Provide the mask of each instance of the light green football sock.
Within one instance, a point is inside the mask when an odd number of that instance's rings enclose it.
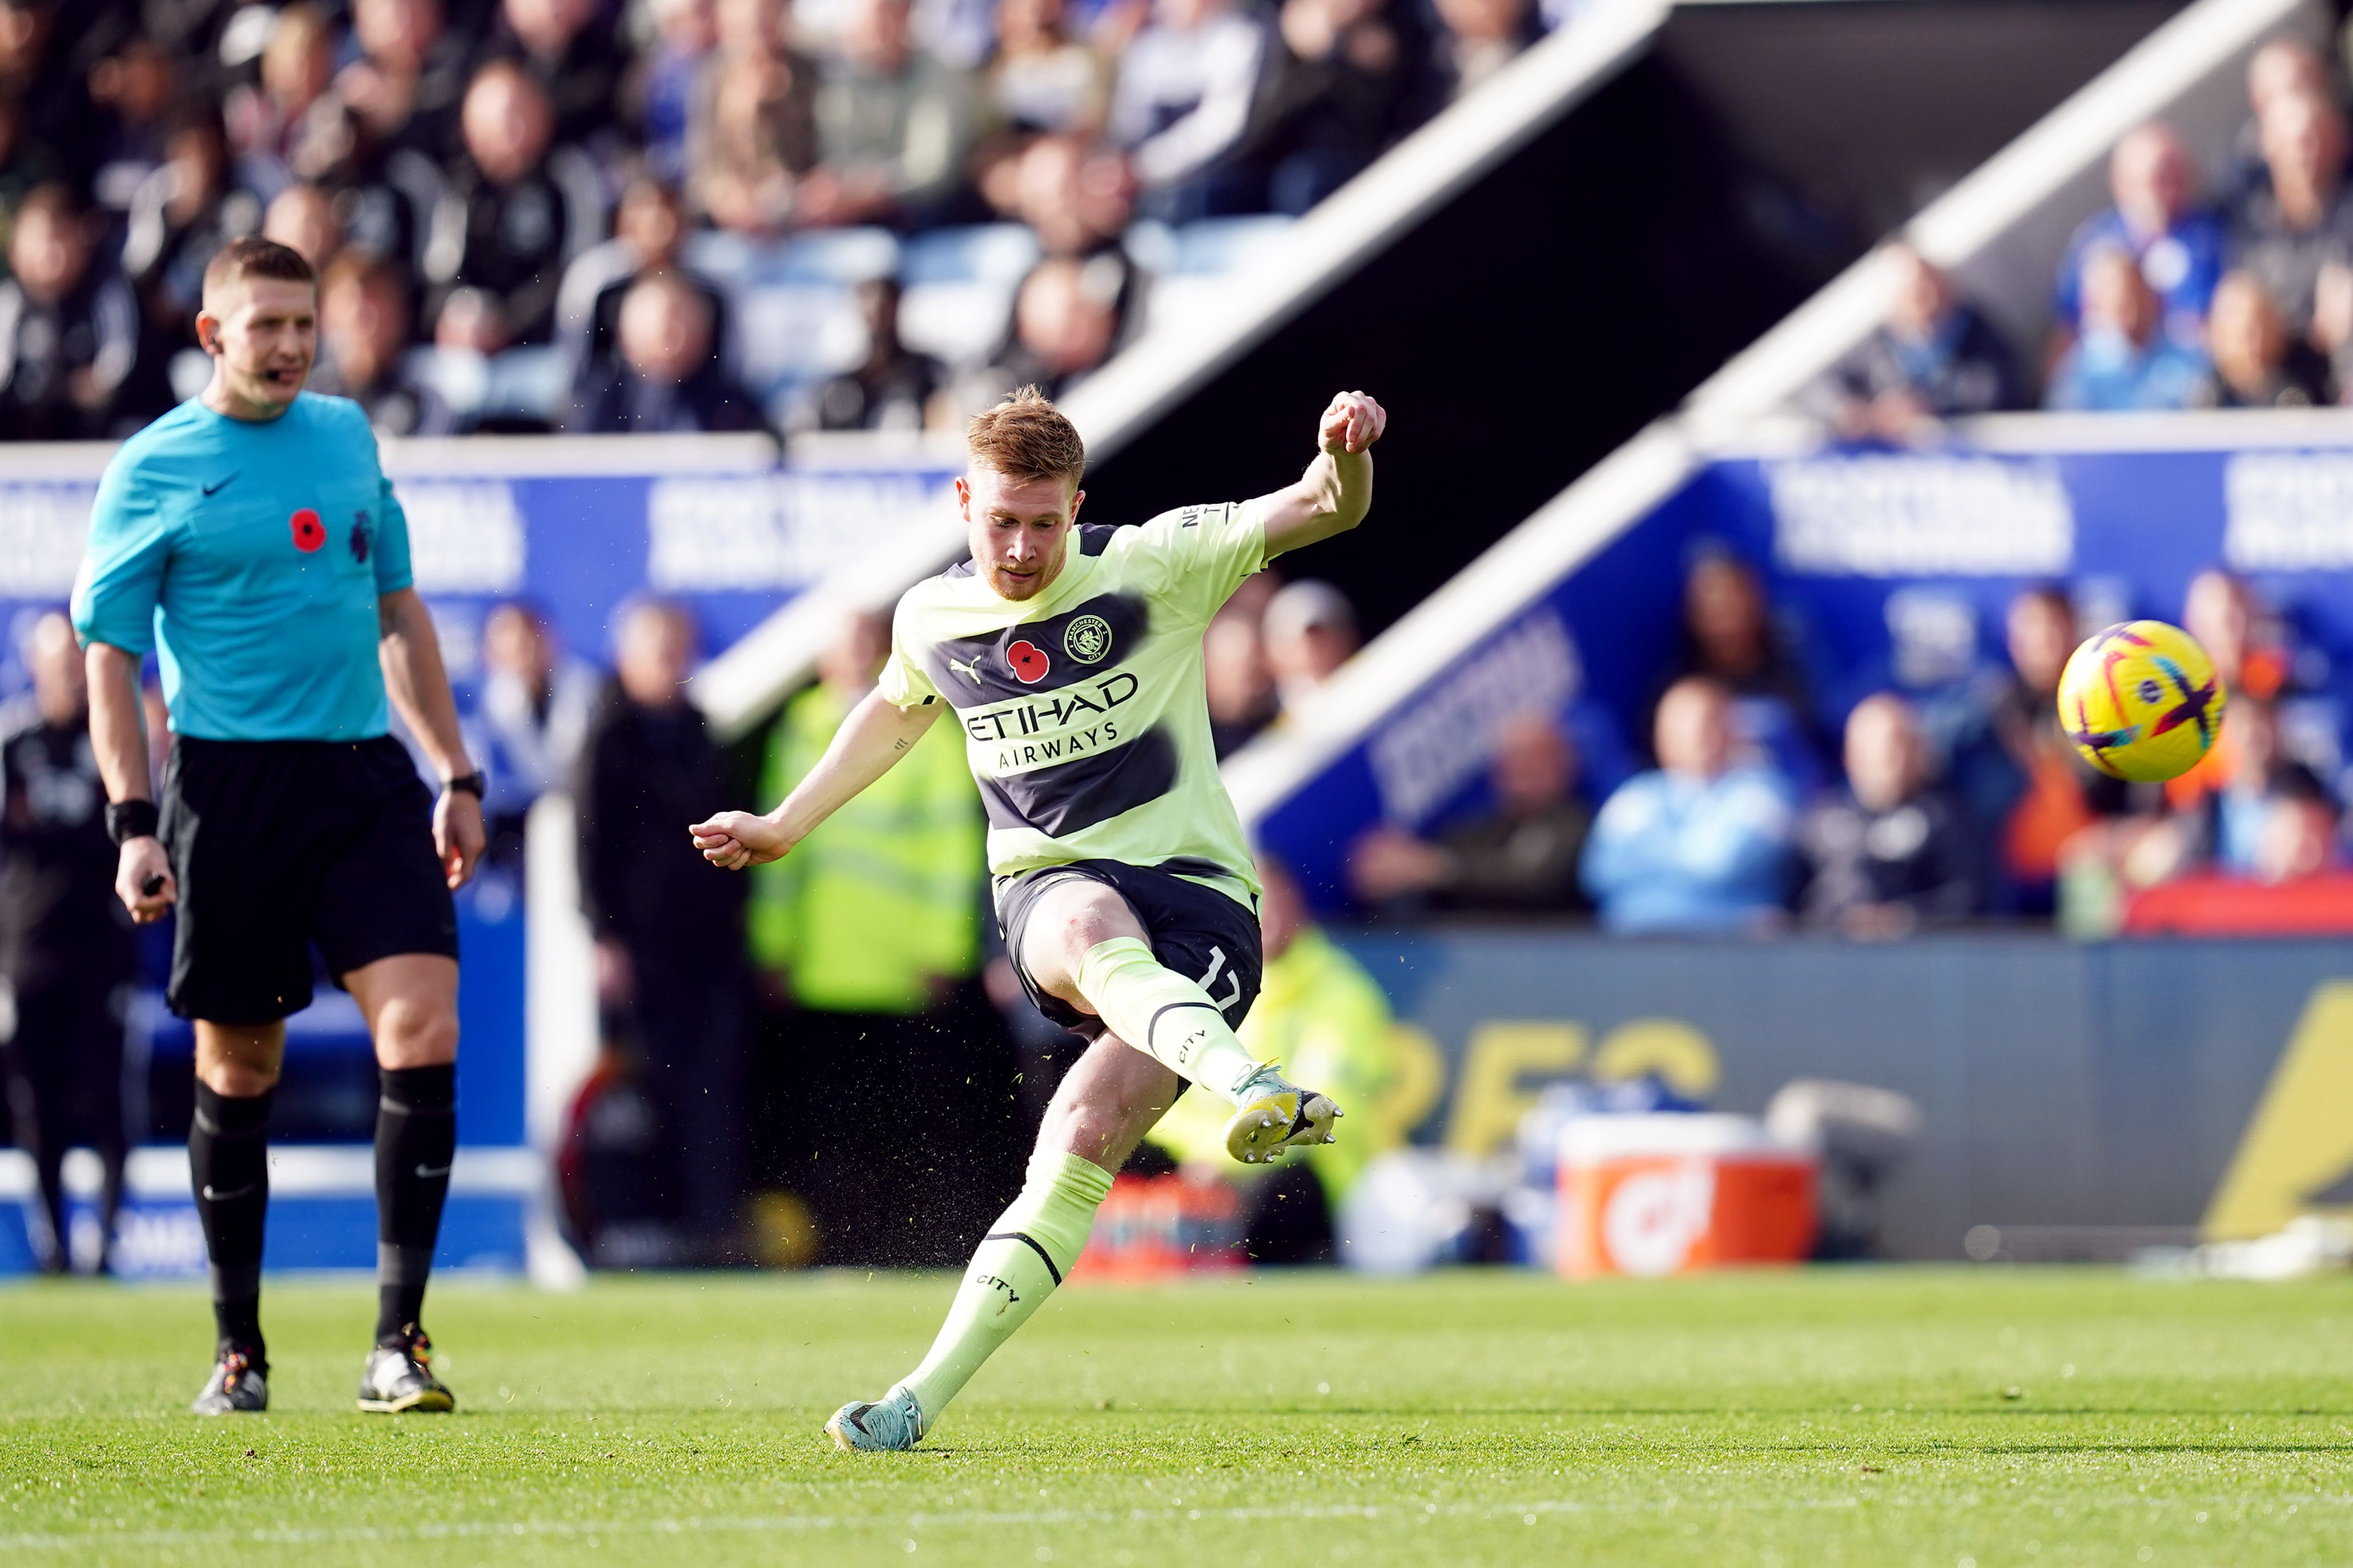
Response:
[[[917,1370],[891,1391],[913,1394],[926,1432],[935,1424],[941,1412],[992,1353],[1031,1315],[1068,1273],[1083,1250],[1097,1209],[1111,1190],[1113,1175],[1077,1155],[1039,1152],[1029,1162],[1025,1187],[980,1242],[931,1350]]]
[[[1261,1065],[1241,1046],[1217,1005],[1200,984],[1164,967],[1143,941],[1124,937],[1103,942],[1087,951],[1076,978],[1079,991],[1117,1037],[1231,1103],[1240,1104],[1243,1087],[1261,1071]]]

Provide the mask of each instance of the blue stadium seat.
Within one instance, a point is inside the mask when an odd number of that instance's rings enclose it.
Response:
[[[1176,231],[1171,226],[1155,219],[1143,219],[1132,224],[1122,236],[1122,247],[1134,266],[1155,277],[1174,272],[1176,268],[1179,248]]]
[[[1154,278],[1144,301],[1148,330],[1195,316],[1226,289],[1231,276],[1258,263],[1285,242],[1294,220],[1279,215],[1202,219],[1175,229],[1157,224],[1134,225],[1123,240],[1130,258]]]
[[[477,416],[531,416],[559,424],[567,406],[571,389],[571,369],[567,354],[554,344],[512,347],[489,359],[487,381]]]
[[[765,401],[788,385],[842,372],[859,363],[866,350],[866,331],[849,286],[834,281],[762,282],[740,289],[735,296],[743,376],[747,385]]]
[[[735,311],[734,335],[742,380],[773,412],[786,408],[796,387],[854,366],[865,353],[866,334],[851,289],[860,281],[895,274],[902,256],[897,237],[879,228],[849,228],[807,235],[783,241],[712,247],[713,276],[728,289]]]
[[[695,230],[685,237],[679,250],[682,264],[723,287],[737,283],[750,271],[765,243],[728,230]]]
[[[1035,236],[1025,225],[1003,224],[940,230],[911,239],[903,249],[901,274],[904,289],[900,319],[901,338],[909,347],[960,368],[983,363],[1005,342],[1019,282],[1039,258]]]
[[[1216,275],[1231,273],[1257,263],[1283,243],[1296,220],[1275,215],[1200,219],[1176,231],[1178,253],[1175,272],[1184,275]]]
[[[492,356],[431,346],[411,350],[404,359],[404,368],[410,384],[432,389],[448,407],[461,427],[476,419],[522,416],[560,424],[570,393],[570,366],[563,351],[554,345],[523,345]]]
[[[1038,259],[1039,252],[1036,236],[1025,224],[1003,223],[940,229],[912,237],[903,245],[899,275],[907,288],[934,283],[985,281],[1017,284]]]
[[[490,386],[491,374],[488,359],[479,353],[428,345],[409,350],[403,361],[405,377],[411,384],[429,388],[447,405],[453,416],[462,423],[481,409]]]
[[[815,232],[756,247],[738,276],[749,286],[786,283],[826,284],[845,288],[871,279],[893,275],[900,269],[901,247],[897,237],[885,229],[863,227]]]

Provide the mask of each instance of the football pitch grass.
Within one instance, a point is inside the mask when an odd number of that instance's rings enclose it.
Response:
[[[0,1557],[26,1563],[660,1563],[665,1568],[821,1561],[1015,1564],[1573,1563],[1646,1564],[2341,1564],[2353,1561],[2353,1279],[2274,1285],[2161,1283],[2091,1271],[1845,1269],[1577,1287],[1482,1270],[1392,1283],[1305,1273],[1156,1289],[1071,1288],[1049,1303],[913,1455],[837,1454],[819,1424],[842,1399],[877,1394],[921,1354],[946,1300],[945,1277],[628,1278],[566,1296],[457,1282],[437,1286],[428,1312],[460,1410],[454,1417],[361,1417],[351,1402],[374,1295],[364,1284],[275,1282],[269,1291],[272,1413],[206,1422],[183,1414],[204,1373],[209,1313],[191,1290],[32,1284],[0,1290]]]

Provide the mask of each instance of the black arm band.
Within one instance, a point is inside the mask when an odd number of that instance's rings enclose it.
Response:
[[[480,800],[486,794],[486,779],[479,770],[447,780],[443,786],[445,792],[459,792],[470,794]]]
[[[105,814],[106,826],[111,838],[118,847],[132,838],[155,836],[159,826],[159,812],[153,802],[144,799],[131,799],[108,804]]]

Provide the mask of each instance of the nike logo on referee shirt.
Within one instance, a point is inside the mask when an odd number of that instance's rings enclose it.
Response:
[[[429,1168],[421,1163],[415,1167],[415,1175],[421,1179],[429,1179],[448,1174],[451,1168],[448,1164],[438,1168]]]
[[[243,1196],[259,1190],[259,1184],[250,1184],[245,1186],[225,1192],[217,1190],[208,1184],[204,1187],[202,1194],[206,1201],[216,1202],[225,1201]]]
[[[209,498],[238,477],[238,473],[234,473],[228,477],[216,483],[200,486],[203,496]]]

